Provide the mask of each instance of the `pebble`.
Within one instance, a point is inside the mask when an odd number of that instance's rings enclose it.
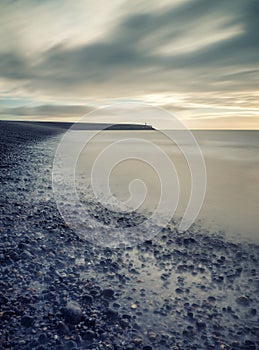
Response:
[[[248,297],[243,295],[237,298],[236,299],[237,304],[238,304],[245,307],[245,306],[249,306],[250,305],[250,301]]]
[[[109,299],[113,297],[114,295],[114,290],[111,288],[107,288],[109,289],[104,289],[102,292],[103,297],[107,299]]]
[[[106,315],[107,319],[115,321],[118,317],[119,315],[117,311],[110,309],[109,308],[106,312]]]
[[[153,332],[149,332],[148,335],[149,339],[152,340],[156,339],[157,335],[157,334]]]
[[[84,339],[88,341],[89,341],[93,340],[96,336],[95,332],[90,330],[87,330],[83,335]]]
[[[64,322],[60,321],[57,324],[57,329],[58,333],[63,334],[69,334],[70,332],[68,327]]]
[[[33,325],[34,321],[32,317],[28,316],[23,316],[21,320],[21,325],[25,327],[31,327]]]
[[[196,325],[199,330],[207,329],[206,328],[206,323],[204,321],[200,320],[196,320]]]
[[[85,294],[85,296],[84,294],[82,298],[83,300],[86,304],[91,305],[93,302],[93,297],[91,295],[87,294]]]
[[[73,301],[70,301],[66,306],[63,312],[64,312],[64,317],[67,323],[74,325],[79,323],[81,320],[82,315],[82,311],[80,306],[77,302]]]

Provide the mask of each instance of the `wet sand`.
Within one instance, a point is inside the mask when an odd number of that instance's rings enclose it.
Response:
[[[34,124],[0,123],[1,168],[1,192],[0,261],[1,265],[0,292],[0,348],[7,349],[144,349],[259,349],[258,302],[259,296],[258,261],[259,246],[254,243],[233,241],[223,233],[210,232],[197,224],[184,233],[179,233],[173,222],[156,237],[134,248],[120,249],[99,248],[84,240],[71,231],[59,214],[53,196],[51,184],[51,170],[55,150],[64,130],[60,126],[52,128]],[[91,202],[88,209],[101,220],[109,218],[110,213],[100,211],[98,203]],[[134,225],[134,216],[129,214],[124,217],[128,224]],[[118,216],[118,225],[124,225],[123,221]]]

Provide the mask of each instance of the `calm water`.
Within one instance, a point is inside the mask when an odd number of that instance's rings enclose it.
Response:
[[[228,236],[253,241],[259,243],[259,135],[259,131],[195,131],[194,134],[200,146],[205,160],[207,173],[207,186],[206,195],[197,221],[210,230],[223,230]],[[91,172],[94,162],[102,161],[107,169],[119,153],[126,158],[114,166],[110,166],[109,187],[116,198],[124,202],[130,197],[129,185],[132,180],[139,179],[145,183],[147,192],[144,202],[139,206],[139,210],[152,212],[157,206],[161,193],[160,174],[166,174],[163,186],[172,186],[174,178],[161,164],[157,172],[145,161],[153,157],[156,162],[160,156],[150,147],[155,144],[168,155],[175,167],[178,175],[180,195],[179,202],[175,213],[175,217],[182,217],[189,199],[191,178],[189,169],[185,159],[177,146],[160,132],[152,131],[106,131],[98,134],[85,146],[78,160],[77,174],[79,179],[84,179],[84,186],[89,186],[91,182]],[[98,171],[96,177],[100,176],[100,188],[106,173]],[[124,140],[114,148],[106,148],[120,140]],[[142,202],[141,190],[138,200]],[[191,146],[188,152],[194,152]],[[98,159],[105,152],[105,157]],[[136,159],[138,154],[141,159]],[[143,144],[143,138],[147,143]],[[133,144],[132,138],[136,139]]]

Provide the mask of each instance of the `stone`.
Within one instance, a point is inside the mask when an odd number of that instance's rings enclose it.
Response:
[[[93,303],[93,297],[90,295],[88,294],[84,294],[82,298],[85,303],[89,305]]]
[[[242,306],[248,306],[250,305],[250,301],[249,298],[243,295],[237,298],[236,299],[236,303]]]
[[[85,340],[90,341],[92,341],[96,336],[95,332],[91,330],[87,330],[84,335],[85,336],[83,336]]]
[[[60,321],[59,323],[58,321],[57,327],[58,333],[63,334],[69,334],[69,329],[68,327],[64,322]]]
[[[206,328],[206,323],[204,321],[200,320],[196,320],[196,325],[199,330],[207,329]]]
[[[32,326],[34,322],[33,318],[29,316],[23,316],[21,320],[21,325],[25,327],[29,327],[28,328]]]
[[[77,302],[71,301],[66,306],[63,313],[64,315],[64,317],[67,323],[74,325],[78,324],[81,320],[82,315],[82,311],[80,306]]]
[[[118,312],[115,311],[111,309],[108,309],[106,312],[107,319],[112,320],[116,320],[118,317]]]
[[[47,335],[43,333],[44,334],[40,334],[39,339],[39,343],[42,344],[46,343],[48,339],[47,340]]]
[[[112,298],[114,295],[114,290],[111,288],[107,288],[109,289],[104,289],[102,293],[103,297],[107,299]]]

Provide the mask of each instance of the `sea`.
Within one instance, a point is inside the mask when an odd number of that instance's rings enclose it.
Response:
[[[200,181],[198,191],[204,191],[204,196],[194,221],[210,232],[223,232],[229,239],[251,241],[259,244],[259,131],[240,130],[196,130],[191,132],[198,145],[191,143],[183,149],[181,143],[181,136],[176,142],[163,131],[133,131],[129,130],[92,132],[85,137],[86,131],[76,131],[74,139],[84,141],[80,150],[76,156],[72,144],[70,148],[72,157],[77,157],[75,173],[79,188],[89,194],[89,188],[94,188],[94,192],[105,206],[117,202],[118,207],[124,208],[124,203],[132,205],[132,209],[141,211],[148,215],[152,215],[161,201],[165,200],[164,209],[171,205],[175,209],[172,217],[181,218],[185,212],[192,192],[197,182],[192,184],[193,172],[192,166],[189,161],[190,157],[194,157],[200,165]],[[169,192],[171,197],[165,199],[162,195]],[[183,137],[183,144],[190,142]],[[62,142],[70,142],[64,138]],[[204,184],[204,172],[206,179]]]

